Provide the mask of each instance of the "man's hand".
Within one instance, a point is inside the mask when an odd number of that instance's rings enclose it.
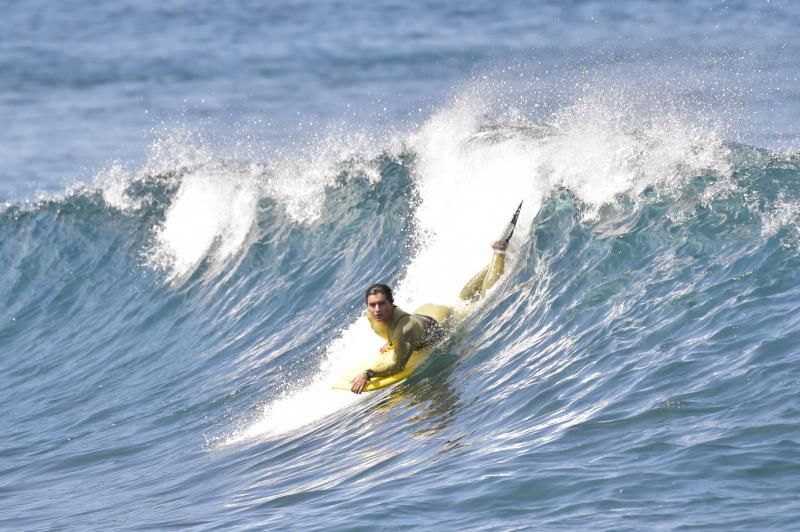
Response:
[[[365,371],[358,374],[351,382],[352,384],[351,391],[356,394],[360,394],[363,390],[367,383],[369,379]]]

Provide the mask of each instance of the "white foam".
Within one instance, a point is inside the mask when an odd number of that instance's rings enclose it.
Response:
[[[126,168],[117,161],[109,167],[100,171],[95,178],[95,184],[100,188],[104,201],[110,205],[122,211],[132,211],[140,208],[140,201],[135,201],[127,194],[127,190],[133,178]]]
[[[411,140],[417,155],[416,175],[421,201],[416,213],[418,225],[426,239],[414,261],[409,266],[406,277],[397,286],[397,301],[412,308],[427,302],[454,305],[461,287],[491,258],[490,244],[497,238],[521,200],[526,200],[514,240],[515,244],[526,240],[531,221],[539,208],[542,194],[534,177],[536,159],[529,146],[520,137],[497,143],[472,141],[479,127],[478,118],[473,107],[468,104],[462,104],[433,116]]]
[[[287,213],[295,222],[311,224],[320,217],[325,197],[325,188],[337,186],[336,179],[345,169],[348,176],[363,176],[372,182],[379,181],[379,174],[374,165],[374,161],[378,154],[378,142],[369,135],[357,133],[353,134],[337,129],[330,129],[301,149],[280,155],[271,161],[266,171],[266,176],[261,182],[263,194],[277,201],[286,208]]]
[[[235,175],[220,167],[199,169],[184,176],[176,195],[166,213],[164,221],[155,231],[155,245],[150,258],[152,263],[170,270],[169,279],[173,281],[191,274],[200,262],[208,256],[216,266],[220,267],[241,249],[249,234],[255,221],[258,197],[253,182],[245,177]]]
[[[587,204],[595,208],[614,201],[621,194],[636,195],[649,186],[677,187],[688,177],[710,170],[724,176],[730,173],[729,154],[717,130],[709,125],[691,123],[688,119],[658,107],[631,110],[625,94],[615,94],[613,99],[604,93],[595,98],[586,97],[559,112],[553,119],[557,133],[542,146],[542,168],[552,176],[552,182],[566,187]]]
[[[771,237],[777,235],[782,228],[786,227],[793,227],[795,236],[792,243],[796,245],[798,220],[800,220],[800,201],[796,200],[787,200],[782,193],[770,208],[761,215],[762,221],[762,227],[761,234],[765,237]]]
[[[312,224],[320,217],[324,203],[326,187],[337,186],[336,178],[344,171],[347,177],[362,176],[375,182],[380,178],[374,164],[377,155],[375,138],[362,134],[349,134],[336,130],[331,130],[317,139],[287,153],[277,152],[272,160],[265,163],[224,163],[225,158],[206,146],[202,138],[180,131],[168,133],[153,145],[150,158],[143,172],[155,175],[167,175],[177,169],[183,169],[178,191],[167,211],[165,220],[155,231],[154,245],[148,254],[150,264],[167,269],[169,282],[185,278],[207,257],[218,269],[245,249],[256,221],[258,203],[263,198],[271,198],[283,207],[291,220],[297,223]],[[107,192],[110,198],[119,202],[118,186],[110,186]]]
[[[240,430],[235,431],[223,441],[226,445],[239,443],[270,434],[282,434],[310,424],[326,417],[339,410],[367,397],[367,395],[357,396],[347,391],[331,389],[331,380],[341,374],[363,358],[365,353],[376,352],[382,343],[371,331],[364,316],[342,330],[341,335],[328,346],[319,371],[311,382],[292,383],[291,387],[277,398],[262,406],[252,422]]]

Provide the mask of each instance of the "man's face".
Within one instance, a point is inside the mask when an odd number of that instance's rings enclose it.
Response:
[[[369,295],[367,298],[367,309],[370,316],[375,320],[379,322],[390,322],[392,315],[392,305],[383,293]]]

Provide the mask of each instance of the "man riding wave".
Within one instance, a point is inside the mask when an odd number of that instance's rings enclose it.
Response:
[[[368,319],[373,330],[387,342],[381,349],[381,353],[393,349],[393,353],[384,362],[364,370],[351,381],[353,393],[360,394],[371,378],[391,376],[402,371],[414,351],[428,347],[442,339],[452,325],[457,311],[452,307],[427,303],[416,309],[412,315],[395,305],[391,288],[384,284],[373,284],[366,290],[365,297]],[[492,245],[494,252],[491,261],[466,284],[460,294],[460,300],[473,301],[483,297],[488,290],[493,287],[504,271],[505,261],[505,253],[521,207],[521,203],[503,237]]]

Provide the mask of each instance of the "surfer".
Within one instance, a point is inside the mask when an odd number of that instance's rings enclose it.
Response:
[[[375,284],[367,288],[365,295],[368,319],[373,330],[388,342],[381,349],[381,353],[393,349],[393,354],[385,361],[360,373],[351,381],[353,393],[359,394],[363,391],[369,380],[375,377],[385,377],[401,372],[414,351],[428,347],[442,339],[452,324],[453,318],[457,311],[452,307],[427,303],[416,309],[413,314],[406,312],[395,305],[391,288],[384,284]],[[465,301],[474,301],[479,299],[497,282],[504,270],[506,250],[517,220],[521,207],[521,203],[500,240],[492,243],[493,256],[489,264],[468,281],[462,290],[459,297]]]

